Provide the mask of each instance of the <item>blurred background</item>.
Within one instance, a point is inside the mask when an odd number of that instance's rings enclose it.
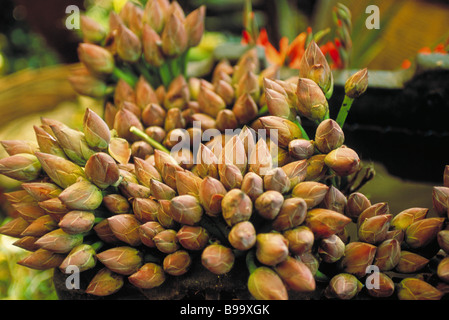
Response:
[[[86,107],[101,108],[101,102],[77,96],[67,81],[67,77],[73,65],[78,62],[76,48],[81,39],[75,30],[69,30],[65,27],[66,9],[68,5],[76,5],[84,12],[105,24],[110,11],[121,7],[125,0],[1,0],[0,15],[0,140],[27,139],[34,140],[33,124],[37,124],[42,115],[77,124]],[[315,31],[334,27],[332,8],[339,2],[347,6],[352,12],[352,57],[348,69],[353,70],[368,67],[369,71],[399,72],[410,67],[419,52],[429,53],[442,44],[447,46],[449,35],[449,0],[253,0],[252,4],[258,26],[267,30],[269,40],[277,49],[280,38],[286,37],[291,41],[310,26]],[[399,135],[399,142],[391,141],[383,157],[377,157],[369,151],[382,147],[382,139],[389,139],[383,130],[381,139],[372,135],[361,142],[357,139],[358,131],[354,129],[355,135],[348,139],[348,143],[360,144],[361,157],[375,167],[376,175],[373,181],[362,189],[375,202],[389,201],[393,214],[412,206],[431,207],[431,186],[440,184],[444,167],[438,168],[442,160],[431,154],[415,154],[412,159],[404,148],[413,149],[413,136],[409,136],[410,144],[405,143],[403,136]],[[240,44],[242,37],[244,0],[178,0],[187,13],[203,4],[207,6],[206,33],[201,44],[196,50],[196,59],[200,60],[212,52],[217,46],[231,42]],[[0,237],[0,299],[56,299],[49,272],[34,272],[14,264],[23,253],[10,245],[10,238]],[[432,139],[436,146],[431,145],[437,154],[444,153],[440,138],[447,139],[449,130],[446,117],[445,123],[439,125],[436,138],[433,134],[432,119],[424,134],[426,138]],[[443,93],[435,90],[423,100],[424,107],[436,105],[448,112],[447,88]],[[364,11],[370,5],[377,5],[380,11],[380,29],[368,30],[364,24],[370,14]],[[383,163],[385,159],[396,161],[404,170],[403,161],[411,162],[415,167],[406,167],[407,172],[395,172]],[[16,182],[0,177],[0,192],[14,189]],[[10,208],[6,205],[1,205],[0,220],[8,217]],[[436,166],[428,162],[433,158],[438,158],[438,163],[431,174],[422,168]],[[4,157],[4,151],[0,149],[0,157]],[[327,35],[332,38],[332,32]]]

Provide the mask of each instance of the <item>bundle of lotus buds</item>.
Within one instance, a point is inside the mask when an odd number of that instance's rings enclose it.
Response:
[[[31,252],[18,264],[39,270],[57,268],[64,272],[96,270],[83,290],[94,297],[115,294],[127,283],[143,290],[157,290],[166,285],[168,277],[189,277],[194,265],[223,278],[235,268],[247,276],[246,290],[254,299],[294,299],[297,294],[326,299],[353,299],[363,294],[377,298],[395,297],[401,299],[440,299],[447,290],[449,241],[446,226],[449,204],[449,166],[444,173],[444,187],[435,187],[433,197],[437,217],[428,216],[429,208],[411,208],[397,214],[390,213],[388,203],[373,203],[355,188],[342,188],[364,171],[356,151],[345,145],[343,126],[352,102],[367,90],[368,78],[367,69],[358,71],[346,81],[344,101],[336,120],[329,118],[329,100],[333,90],[333,75],[317,44],[311,42],[304,55],[298,77],[280,80],[275,67],[261,70],[256,50],[250,48],[235,65],[223,60],[215,67],[210,81],[186,77],[181,73],[155,87],[143,73],[133,82],[117,66],[163,73],[164,67],[146,60],[146,69],[136,62],[148,53],[145,48],[153,43],[151,39],[162,31],[162,52],[172,58],[184,50],[165,51],[164,46],[179,45],[178,32],[184,25],[192,39],[197,37],[203,8],[183,20],[179,5],[150,0],[144,9],[128,4],[119,15],[111,14],[111,31],[107,37],[92,20],[84,20],[85,39],[105,46],[85,44],[80,47],[80,57],[91,77],[72,81],[82,94],[100,93],[105,99],[104,118],[89,109],[85,112],[82,130],[73,129],[56,120],[42,118],[41,126],[34,126],[36,142],[13,140],[1,142],[9,156],[0,161],[0,174],[21,181],[21,189],[5,194],[17,214],[0,228],[0,233],[18,238],[14,244]],[[100,73],[110,81],[117,80],[110,95],[105,95],[108,85],[97,86]],[[302,124],[301,119],[317,124],[311,140]],[[364,178],[369,180],[373,172],[367,169]]]

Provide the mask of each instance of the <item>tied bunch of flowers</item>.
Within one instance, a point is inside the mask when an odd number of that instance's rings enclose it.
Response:
[[[114,40],[106,36],[109,50],[97,45],[96,50],[109,52],[114,58],[112,72],[98,77],[94,70],[112,59],[82,60],[85,72],[96,75],[93,79],[110,82],[113,91],[105,97],[104,118],[87,108],[80,131],[55,120],[42,117],[40,126],[34,126],[36,142],[13,140],[1,142],[9,156],[0,161],[0,174],[22,181],[21,189],[5,194],[16,212],[15,216],[0,228],[2,234],[18,238],[14,244],[31,252],[19,264],[39,270],[57,268],[66,273],[75,268],[81,272],[94,271],[94,275],[81,290],[93,296],[109,296],[128,284],[144,290],[158,290],[170,284],[169,277],[185,281],[195,272],[207,272],[233,282],[230,273],[236,269],[246,277],[245,292],[255,299],[284,299],[309,296],[331,299],[350,299],[364,293],[372,297],[396,297],[400,299],[440,299],[445,292],[442,283],[447,282],[447,232],[445,228],[449,204],[448,166],[445,170],[444,187],[435,187],[433,197],[437,218],[427,217],[428,209],[411,208],[393,216],[387,203],[372,203],[354,184],[357,176],[369,181],[373,174],[371,170],[364,171],[358,153],[346,145],[343,127],[352,102],[366,91],[368,84],[367,69],[358,71],[346,81],[344,101],[335,120],[329,117],[329,99],[333,91],[333,75],[324,55],[314,41],[310,42],[301,60],[298,77],[281,80],[276,67],[261,68],[257,51],[251,48],[233,65],[228,61],[220,61],[213,70],[210,81],[178,74],[165,84],[154,85],[135,63],[119,58],[120,35],[126,24],[138,39],[139,29],[133,26],[141,12],[156,12],[162,1],[147,2],[148,11],[130,3],[119,15],[112,15],[115,22],[122,18],[119,29],[111,28]],[[163,17],[180,15],[179,6],[173,3],[166,7]],[[138,76],[135,82],[115,68],[130,67]],[[306,118],[317,126],[311,136],[301,125]],[[374,279],[367,272],[368,267],[378,267]],[[356,237],[348,236],[351,225],[357,229]],[[363,280],[378,279],[363,289]],[[163,66],[153,68],[154,75],[164,71]],[[431,261],[438,260],[438,270],[433,270]],[[396,278],[398,274],[404,276],[398,284]],[[93,89],[92,82],[83,88]],[[142,37],[142,47],[148,45]]]

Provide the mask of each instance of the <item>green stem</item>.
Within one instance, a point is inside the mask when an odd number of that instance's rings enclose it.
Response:
[[[342,129],[343,127],[347,116],[354,101],[354,99],[349,97],[346,94],[343,103],[337,116],[336,121],[339,125]]]
[[[128,83],[130,86],[134,87],[138,80],[135,76],[129,73],[127,73],[120,69],[116,67],[115,67],[113,71],[113,75],[118,79],[121,79]]]
[[[98,252],[104,244],[102,241],[99,241],[94,243],[90,246],[96,251],[94,252]]]
[[[179,61],[180,57],[176,57],[178,58],[171,59],[167,62],[169,66],[171,72],[172,78],[173,79],[180,75],[181,70],[180,69],[180,65]]]
[[[268,108],[266,104],[260,108],[258,112],[258,116],[262,116],[268,112]]]
[[[148,143],[153,147],[161,151],[168,153],[170,153],[170,151],[161,144],[152,138],[147,135],[147,134],[136,127],[135,126],[131,126],[130,131],[132,133],[139,137],[143,140]]]
[[[154,77],[153,76],[145,65],[142,61],[139,61],[138,65],[137,63],[137,68],[139,71],[148,82],[153,85],[154,81]]]
[[[187,51],[182,54],[179,60],[181,74],[182,73],[185,77],[187,73],[187,71],[188,55],[189,51],[188,49]]]
[[[173,77],[170,70],[168,62],[166,61],[160,66],[159,71],[159,75],[162,82],[165,88],[168,88],[171,82]]]
[[[258,268],[255,262],[255,253],[254,249],[250,250],[249,250],[246,256],[246,264],[250,274],[251,274]]]
[[[298,122],[300,121],[296,120],[293,122],[298,126],[301,131],[302,135],[302,139],[303,138],[307,140],[311,140],[310,139],[307,133],[300,123]]]

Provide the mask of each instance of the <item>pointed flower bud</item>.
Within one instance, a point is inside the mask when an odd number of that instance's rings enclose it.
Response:
[[[410,208],[402,211],[394,216],[390,224],[394,229],[401,230],[406,230],[408,226],[415,222],[426,218],[429,209],[423,208]]]
[[[264,176],[264,189],[267,190],[273,190],[278,192],[282,194],[286,194],[290,190],[291,184],[290,179],[287,175],[283,169],[278,167],[271,170]]]
[[[71,251],[75,247],[81,244],[83,240],[83,234],[76,234],[72,235],[67,233],[61,229],[56,229],[46,234],[37,240],[35,244],[39,246],[40,248],[51,251],[55,253],[67,253]]]
[[[142,51],[142,44],[139,38],[135,33],[125,26],[126,25],[121,24],[117,30],[116,43],[116,47],[118,55],[123,61],[130,62],[136,62],[140,58]]]
[[[88,211],[97,209],[101,205],[103,198],[101,191],[93,184],[88,181],[82,179],[68,187],[59,195],[59,199],[68,209],[75,210]]]
[[[342,273],[333,277],[329,283],[325,290],[325,296],[330,299],[349,300],[355,297],[362,289],[363,285],[354,275],[346,273]]]
[[[159,200],[170,200],[174,198],[177,195],[175,190],[170,187],[162,182],[161,182],[157,180],[153,179],[150,181],[150,185],[151,195],[154,197]]]
[[[42,166],[38,159],[35,155],[25,153],[21,153],[1,159],[0,162],[0,174],[16,180],[23,181],[25,182],[34,180],[40,175]]]
[[[96,253],[95,249],[90,245],[86,244],[82,244],[77,246],[72,249],[64,260],[59,267],[63,272],[66,272],[66,269],[71,266],[75,266],[78,267],[80,272],[81,272],[94,268],[97,260],[95,255]]]
[[[253,202],[264,192],[263,185],[263,178],[261,177],[257,174],[253,172],[247,172],[244,177],[240,188],[244,193],[248,195]]]
[[[107,268],[101,268],[92,279],[87,288],[85,292],[92,295],[102,297],[111,295],[119,291],[124,285],[124,281],[123,277],[119,274],[117,274]]]
[[[110,74],[113,72],[115,65],[114,59],[112,55],[109,51],[98,45],[86,43],[81,43],[78,47],[78,56],[80,60],[92,73],[97,74]]]
[[[354,99],[359,97],[360,96],[367,90],[368,84],[368,72],[367,68],[366,68],[357,72],[349,78],[347,80],[345,84],[345,92],[347,96]]]
[[[282,234],[276,233],[259,233],[256,238],[256,254],[257,260],[263,264],[270,266],[274,266],[282,262],[287,259],[289,253],[288,246],[288,241]]]
[[[201,250],[205,248],[208,243],[209,239],[209,235],[208,230],[204,228],[199,226],[192,226],[184,225],[177,231],[177,238],[179,242],[182,247],[188,250]]]
[[[174,57],[178,56],[183,53],[187,49],[188,41],[188,35],[185,27],[182,20],[173,12],[167,19],[167,21],[162,32],[162,49],[165,55],[170,57]]]
[[[201,262],[203,266],[211,272],[218,275],[226,274],[231,270],[234,265],[235,257],[231,249],[225,246],[218,244],[211,244],[204,249],[201,255]]]
[[[201,143],[198,149],[197,160],[197,171],[198,175],[202,178],[206,178],[208,176],[219,179],[217,163],[218,165],[218,159],[212,151],[207,147]]]
[[[0,234],[6,235],[12,237],[18,238],[30,225],[30,223],[21,217],[20,216],[18,217],[13,219],[3,224],[0,228]],[[26,235],[25,233],[24,236]]]
[[[329,263],[333,263],[341,259],[345,252],[345,244],[338,235],[333,235],[329,237],[321,240],[318,249],[318,253],[323,261]]]
[[[199,197],[199,189],[201,184],[203,180],[189,171],[183,172],[184,171],[179,171],[177,172],[176,173],[176,180],[177,190],[179,195],[189,195],[193,196],[197,198]]]
[[[92,212],[84,211],[72,211],[68,213],[59,221],[58,226],[65,232],[69,234],[80,234],[85,233],[91,230],[94,225],[95,220],[95,216]]]
[[[331,210],[325,209],[317,208],[309,211],[307,215],[306,221],[306,225],[312,230],[316,238],[328,238],[333,234],[337,234],[344,230],[344,227],[351,222],[351,219],[337,212]]]
[[[158,287],[164,283],[166,278],[162,267],[157,264],[153,263],[146,263],[137,271],[128,277],[129,282],[135,286],[139,288],[146,289],[150,289]],[[149,2],[155,2],[154,0]]]
[[[328,119],[321,122],[318,126],[316,131],[315,140],[315,145],[320,152],[326,154],[335,149],[341,147],[344,141],[344,135],[343,131],[337,123],[337,122],[332,119]]]
[[[44,270],[56,268],[61,264],[65,257],[63,254],[55,253],[51,251],[44,249],[38,249],[16,263],[25,267],[37,270]]]
[[[232,247],[238,250],[242,250],[243,251],[248,250],[254,246],[256,242],[256,231],[254,226],[251,222],[247,221],[243,221],[234,225],[231,229],[228,235],[228,240]]]
[[[143,55],[146,62],[150,65],[155,67],[159,67],[163,64],[165,60],[164,55],[162,49],[162,42],[161,38],[157,32],[149,25],[145,24],[143,28],[142,36],[143,50]],[[148,1],[151,2],[158,2],[156,1]]]
[[[104,149],[108,147],[110,141],[111,135],[109,128],[105,121],[98,115],[95,112],[88,108],[85,113],[83,120],[83,130],[85,137],[86,141],[90,147]]]
[[[315,151],[313,142],[310,141],[305,139],[296,139],[289,142],[288,149],[289,153],[294,159],[301,160],[307,159],[311,157],[314,153]]]
[[[352,274],[358,278],[360,278],[366,275],[366,268],[371,265],[374,259],[376,251],[376,247],[370,244],[356,241],[357,242],[352,242],[346,245],[344,255],[340,262],[341,267],[344,272]]]
[[[136,219],[143,223],[150,221],[157,221],[157,212],[159,208],[159,204],[154,199],[150,198],[134,198],[132,201],[132,210]]]
[[[244,221],[248,221],[252,215],[252,211],[253,205],[251,199],[244,193],[238,189],[232,189],[226,193],[221,202],[222,208],[222,215],[224,219],[228,226],[232,226],[239,222]]]
[[[203,213],[203,210],[197,198],[193,196],[189,195],[180,195],[170,200],[170,214],[174,220],[182,224],[194,225],[200,221]]]
[[[188,47],[194,47],[200,44],[205,28],[204,21],[206,13],[206,7],[207,6],[203,5],[193,11],[186,16],[184,23],[187,34],[188,40]]]
[[[292,196],[302,198],[306,201],[308,208],[312,208],[315,207],[322,202],[328,191],[329,187],[323,183],[311,181],[304,181],[297,184],[292,191]]]
[[[206,176],[202,181],[199,186],[199,200],[205,211],[208,215],[212,216],[216,216],[220,213],[222,209],[221,204],[223,198],[227,193],[226,189],[220,181],[212,177]]]
[[[276,116],[284,118],[293,121],[296,117],[296,113],[290,104],[287,95],[269,88],[266,88],[265,91],[266,102],[269,112],[272,116]]]
[[[283,171],[286,173],[290,180],[290,188],[293,189],[297,185],[305,180],[307,175],[308,164],[306,160],[300,160],[296,161],[293,161],[283,166],[282,167]]]
[[[401,250],[400,244],[398,240],[394,239],[388,239],[383,242],[378,246],[375,257],[374,264],[378,267],[380,271],[389,271],[393,269],[399,263]]]
[[[284,196],[280,192],[272,190],[268,190],[263,193],[258,197],[254,203],[254,207],[259,215],[266,219],[270,220],[274,220],[276,218],[280,211],[284,201]]]
[[[316,287],[315,279],[310,269],[302,262],[294,258],[289,256],[286,260],[275,266],[275,270],[279,275],[283,281],[287,284],[289,289],[298,292],[313,292]]]
[[[138,246],[141,242],[139,231],[139,228],[141,224],[135,217],[134,215],[130,214],[121,214],[119,215],[115,215],[108,218],[109,227],[115,236],[120,240],[132,246]]]
[[[271,269],[267,267],[259,267],[253,272],[252,272],[248,279],[248,289],[253,297],[258,300],[288,300],[288,293],[286,288],[282,280],[276,272]]]
[[[449,282],[449,259],[448,257],[444,257],[439,263],[437,269],[437,274],[440,279],[446,282]]]
[[[53,198],[57,197],[62,191],[63,190],[56,185],[52,183],[40,182],[32,182],[30,183],[22,183],[22,188],[27,191],[26,192],[32,196],[34,200],[38,201],[38,202],[47,200]]]
[[[139,232],[142,243],[146,246],[151,248],[155,248],[156,246],[153,240],[154,236],[165,229],[159,222],[155,221],[149,221],[139,226]]]
[[[358,230],[358,236],[361,241],[373,244],[381,243],[385,239],[390,226],[390,222],[393,216],[389,214],[383,214],[367,218],[360,226]]]
[[[227,190],[230,190],[236,188],[240,188],[243,180],[243,176],[241,171],[236,165],[232,164],[221,164],[219,170],[219,174],[220,180]]]
[[[192,263],[192,260],[189,253],[184,250],[179,250],[166,256],[163,261],[163,270],[168,274],[175,276],[180,276],[184,274],[189,270]]]
[[[114,272],[123,275],[130,275],[136,272],[142,265],[142,258],[139,251],[137,249],[127,246],[122,246],[116,247],[101,252],[96,255],[99,261],[103,264],[109,269]]]
[[[289,229],[296,227],[300,225],[305,221],[307,214],[307,205],[303,198],[289,198],[284,200],[281,208],[277,216],[272,223],[273,229],[280,232]]]
[[[300,226],[290,230],[286,230],[283,234],[288,241],[289,250],[296,255],[300,255],[311,250],[314,243],[314,235],[311,229],[305,226]]]
[[[90,157],[86,163],[85,168],[85,173],[88,179],[98,187],[101,189],[105,189],[112,185],[117,184],[120,178],[120,174],[119,169],[115,160],[109,155],[106,153],[100,152],[94,154]]]
[[[422,269],[429,263],[428,259],[416,253],[410,252],[411,251],[402,250],[401,252],[400,259],[398,263],[395,268],[396,271],[403,273],[414,273]]]
[[[435,210],[440,217],[445,217],[449,215],[449,187],[434,187],[432,192],[432,196],[433,206]]]
[[[106,31],[104,27],[98,22],[94,19],[86,15],[81,15],[80,20],[80,26],[84,41],[94,43],[100,43],[105,39],[106,35]]]
[[[137,158],[134,158],[135,169],[135,173],[138,180],[141,184],[147,187],[151,187],[151,180],[156,180],[161,181],[162,179],[161,175],[153,165],[146,161],[136,157]]]
[[[175,230],[171,229],[167,229],[157,233],[153,238],[153,240],[158,250],[164,253],[168,254],[172,253],[176,251],[180,248],[179,242],[177,237],[177,233]]]
[[[0,143],[8,154],[10,156],[23,153],[34,154],[34,152],[38,150],[38,146],[33,142],[32,141],[14,140],[2,140]]]
[[[200,108],[200,112],[207,114],[214,118],[216,118],[219,112],[220,111],[226,109],[226,104],[224,100],[212,89],[204,85],[201,85],[197,100]]]
[[[269,130],[265,133],[270,137],[271,140],[276,139],[279,147],[284,148],[288,148],[290,141],[297,139],[302,138],[302,134],[301,131],[297,125],[291,121],[280,117],[272,116],[267,116],[259,118],[259,119],[264,130]]]
[[[323,208],[335,211],[344,214],[347,202],[347,199],[345,195],[337,188],[333,186],[330,186],[328,191],[321,204]]]
[[[248,93],[244,93],[238,97],[233,106],[232,110],[236,117],[238,121],[241,125],[247,124],[256,118],[258,114],[258,107],[252,96]]]
[[[90,73],[88,69],[83,66],[79,69],[74,70],[67,78],[72,87],[78,94],[83,95],[94,98],[104,98],[107,93],[107,84],[101,79],[96,77]]]
[[[426,282],[420,279],[414,278],[404,278],[399,284],[397,291],[397,293],[399,300],[439,300],[443,297],[443,292],[442,292],[433,286]]]
[[[345,147],[341,147],[331,151],[331,152],[327,154],[324,160],[325,164],[331,169],[339,176],[347,176],[351,174],[356,172],[359,168],[360,164],[360,159],[357,153],[353,149]]]
[[[269,149],[266,140],[260,138],[257,142],[250,155],[248,163],[249,165],[249,171],[253,172],[260,176],[267,174],[273,166],[270,150]]]
[[[405,242],[412,248],[417,248],[424,247],[435,239],[436,239],[437,235],[441,230],[444,224],[445,218],[427,218],[412,223],[406,230],[405,235]]]
[[[322,121],[325,117],[329,110],[329,106],[326,98],[323,92],[319,86],[312,80],[305,78],[300,78],[297,87],[296,91],[297,99],[297,103],[296,107],[299,114],[313,121]]]
[[[363,194],[358,192],[354,192],[349,195],[345,212],[346,215],[351,218],[357,219],[360,214],[366,209],[371,206],[371,203],[369,199]]]

